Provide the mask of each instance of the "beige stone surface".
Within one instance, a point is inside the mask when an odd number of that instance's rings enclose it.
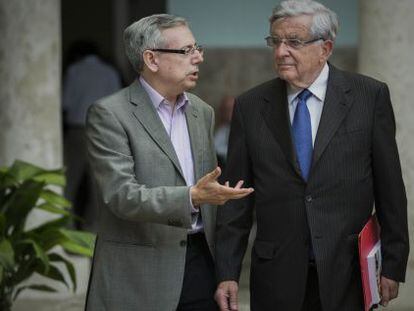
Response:
[[[60,94],[60,1],[53,0],[17,1],[0,0],[0,79],[0,165],[9,165],[17,158],[33,162],[48,167],[56,167],[62,164],[61,154]]]
[[[410,0],[389,1],[385,0],[365,0],[360,2],[360,30],[359,55],[359,71],[363,73],[374,77],[387,83],[390,89],[397,125],[397,138],[408,200],[409,225],[411,246],[414,242],[414,193],[413,189],[414,185],[414,102],[411,93],[414,87],[414,61],[413,57],[414,39],[413,31],[414,21],[414,1]],[[414,310],[414,259],[412,250],[408,266],[406,283],[400,288],[400,298],[393,304],[395,308],[399,307]]]
[[[60,13],[60,0],[39,0],[33,1],[17,0],[13,1],[5,0],[0,0],[0,151],[0,166],[9,165],[16,159],[20,159],[34,163],[44,167],[55,168],[62,166],[61,112],[60,96],[61,74],[60,30],[61,26]],[[61,291],[57,294],[50,294],[46,295],[33,291],[22,292],[22,300],[17,305],[22,310],[44,310],[49,307],[53,310],[58,303],[50,303],[40,299],[65,299],[74,295],[63,286],[38,277],[29,279],[28,284],[47,284],[55,287]],[[72,258],[77,267],[79,293],[86,293],[86,282],[89,272],[89,260],[76,258]],[[36,212],[29,216],[29,227],[47,220],[50,215],[42,212]]]

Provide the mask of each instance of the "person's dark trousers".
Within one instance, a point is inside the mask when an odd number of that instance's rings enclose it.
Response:
[[[302,311],[323,311],[322,308],[320,299],[318,278],[316,266],[314,262],[311,262],[309,265],[307,282],[305,298],[303,304]]]
[[[216,287],[216,281],[215,277],[214,264],[205,238],[204,233],[196,233],[188,235],[186,258],[185,271],[181,295],[177,311],[187,311],[191,310],[198,311],[215,311],[219,309],[214,299],[214,295]]]

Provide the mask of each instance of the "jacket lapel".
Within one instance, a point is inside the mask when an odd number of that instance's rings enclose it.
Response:
[[[276,139],[284,153],[288,161],[296,172],[300,177],[300,170],[297,162],[291,135],[289,114],[288,107],[286,86],[285,82],[280,79],[275,79],[264,95],[265,104],[262,113],[264,119],[271,132]]]
[[[350,95],[350,88],[342,73],[337,69],[330,65],[330,71],[328,81],[326,97],[315,141],[313,155],[312,168],[314,168],[321,157],[324,151],[340,125],[345,118],[352,104],[352,99]]]
[[[134,115],[142,125],[148,133],[161,149],[170,159],[184,180],[185,180],[179,161],[171,141],[157,112],[145,90],[142,87],[137,79],[129,88],[130,94],[130,102],[137,106],[133,112]]]
[[[202,176],[202,169],[201,165],[203,162],[203,152],[202,148],[203,144],[202,137],[200,134],[199,125],[200,120],[198,120],[198,111],[195,105],[190,101],[185,112],[187,123],[190,139],[191,146],[193,157],[194,168],[195,182],[197,182]]]

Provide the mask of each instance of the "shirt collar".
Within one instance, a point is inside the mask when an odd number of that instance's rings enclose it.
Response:
[[[169,105],[168,101],[158,92],[141,76],[139,78],[139,82],[140,82],[142,86],[149,96],[152,103],[157,110],[158,110],[161,104],[165,104]],[[187,94],[185,92],[181,94],[178,96],[176,104],[176,109],[179,109],[183,107],[184,111],[189,102]]]
[[[323,68],[321,72],[314,82],[308,87],[308,90],[312,92],[313,96],[315,96],[319,101],[324,102],[326,94],[328,78],[329,74],[329,67],[327,63],[326,63]],[[292,104],[299,94],[303,89],[301,89],[295,88],[288,84],[288,90],[287,88],[288,98],[288,104]]]

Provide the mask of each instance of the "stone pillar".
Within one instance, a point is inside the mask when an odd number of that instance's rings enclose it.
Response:
[[[61,90],[61,36],[60,1],[54,0],[17,0],[13,1],[5,0],[0,0],[0,153],[0,166],[10,165],[15,159],[21,159],[48,168],[62,167],[62,141],[60,96]],[[16,303],[13,310],[57,310],[72,293],[66,289],[48,280],[35,278],[32,282],[49,285],[61,289],[61,293],[47,295],[33,291],[27,291]],[[87,262],[76,261],[76,268],[85,267],[78,270],[78,285],[81,291],[86,292]],[[50,214],[36,212],[30,218],[30,225],[37,224],[45,221]],[[58,310],[68,310],[62,307]],[[55,301],[60,298],[62,302]]]
[[[60,108],[60,53],[60,1],[53,0],[19,1],[0,0],[0,116],[0,165],[10,165],[16,158],[32,162],[45,167],[58,167],[62,165],[62,154]]]
[[[387,0],[359,0],[360,12],[359,72],[372,76],[387,83],[390,89],[397,125],[397,138],[408,200],[408,217],[411,245],[414,245],[414,151],[414,101],[411,94],[414,87],[413,30],[414,22],[414,1],[408,0],[391,1]],[[408,266],[406,283],[401,286],[399,299],[391,304],[391,310],[414,310],[414,258],[412,250]]]

